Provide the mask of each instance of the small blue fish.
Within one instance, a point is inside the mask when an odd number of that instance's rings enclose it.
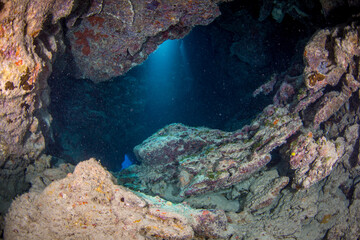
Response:
[[[121,165],[121,169],[125,169],[131,166],[133,163],[127,154],[125,154],[124,159],[124,160]]]

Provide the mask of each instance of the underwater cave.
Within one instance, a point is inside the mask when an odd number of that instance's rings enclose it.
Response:
[[[75,164],[90,157],[97,157],[109,170],[119,171],[126,154],[136,163],[133,148],[159,129],[171,123],[181,123],[191,126],[203,126],[230,131],[238,129],[251,122],[264,107],[271,103],[274,93],[252,97],[255,90],[270,79],[273,74],[279,74],[292,66],[297,66],[298,71],[302,71],[302,53],[306,42],[316,29],[286,14],[280,23],[270,17],[259,23],[259,7],[255,4],[238,2],[221,5],[221,16],[208,26],[198,26],[182,39],[165,41],[144,63],[133,68],[123,76],[116,77],[106,82],[94,83],[87,79],[77,79],[71,76],[71,66],[66,69],[56,67],[48,82],[51,89],[51,103],[49,108],[53,119],[52,126],[52,139],[48,149],[49,154]]]
[[[118,240],[141,239],[222,239],[226,240],[247,239],[352,240],[360,237],[360,140],[360,0],[263,0],[250,1],[236,0],[24,0],[12,1],[0,0],[0,205],[0,239],[114,239]]]

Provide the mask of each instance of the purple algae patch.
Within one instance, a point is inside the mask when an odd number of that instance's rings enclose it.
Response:
[[[157,8],[160,4],[158,1],[154,0],[152,0],[152,1],[146,4],[146,8],[150,10],[154,10],[153,11],[157,9]]]

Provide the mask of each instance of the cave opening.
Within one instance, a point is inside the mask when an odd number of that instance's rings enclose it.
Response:
[[[266,106],[272,102],[273,94],[253,96],[253,92],[261,85],[270,80],[273,74],[280,73],[297,64],[302,68],[302,57],[303,47],[316,28],[287,14],[280,23],[270,17],[262,21],[258,20],[259,8],[231,4],[222,5],[222,15],[208,26],[197,26],[183,39],[166,41],[143,63],[133,68],[126,74],[106,82],[94,83],[87,79],[76,79],[64,68],[56,67],[48,82],[51,89],[51,103],[49,109],[52,116],[52,135],[48,150],[51,155],[63,160],[74,163],[93,157],[101,160],[102,164],[112,171],[120,170],[125,159],[136,161],[132,148],[166,125],[177,122],[192,126],[204,126],[229,131],[236,130],[249,123]]]

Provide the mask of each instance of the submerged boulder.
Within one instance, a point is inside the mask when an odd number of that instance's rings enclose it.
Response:
[[[153,193],[163,195],[171,185],[174,189],[178,188],[178,192],[175,191],[175,196],[188,197],[227,188],[248,178],[267,164],[271,159],[270,152],[287,141],[285,140],[298,131],[303,124],[297,114],[291,114],[286,107],[273,107],[273,112],[264,111],[250,126],[246,126],[242,129],[234,132],[226,132],[202,127],[198,128],[190,127],[180,124],[172,124],[162,129],[139,145],[134,148],[135,154],[142,165],[132,168],[126,171],[134,171],[137,175],[141,190],[153,189]],[[120,176],[125,183],[130,184],[126,176]],[[160,188],[155,185],[164,184]]]
[[[227,238],[231,233],[225,214],[220,210],[195,210],[184,204],[175,204],[157,197],[151,197],[141,193],[135,193],[123,187],[113,183],[114,177],[106,171],[95,159],[91,159],[78,164],[73,173],[69,173],[66,178],[53,182],[40,193],[33,192],[22,195],[14,201],[6,217],[4,239],[120,239],[193,239],[205,237],[210,238]]]

